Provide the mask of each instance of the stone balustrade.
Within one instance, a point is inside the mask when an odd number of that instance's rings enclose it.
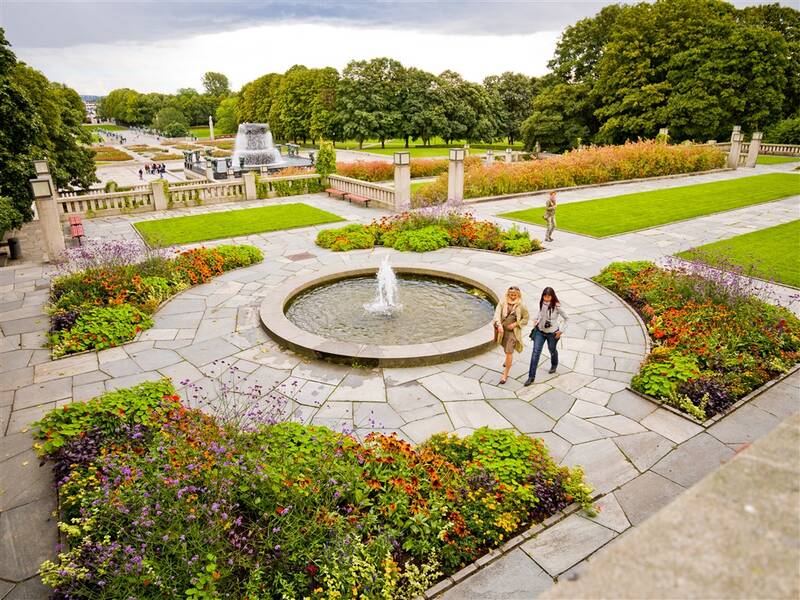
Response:
[[[59,206],[59,215],[62,220],[66,220],[69,215],[76,214],[88,216],[100,216],[150,211],[155,210],[152,191],[147,189],[97,194],[93,193],[73,196],[61,197],[57,199]]]
[[[395,191],[393,188],[383,185],[338,175],[329,175],[330,186],[347,193],[355,194],[369,198],[376,204],[384,208],[394,209],[395,205]]]

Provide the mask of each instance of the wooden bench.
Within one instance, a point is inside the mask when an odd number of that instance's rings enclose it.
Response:
[[[345,199],[347,195],[344,191],[333,188],[328,188],[325,190],[329,197],[334,196],[340,199]]]
[[[362,205],[368,207],[369,203],[371,200],[370,198],[356,194],[349,193],[345,196],[348,201],[357,203]]]
[[[69,215],[68,220],[70,225],[71,233],[71,237],[78,240],[79,245],[82,245],[82,239],[85,235],[81,217],[78,215]]]

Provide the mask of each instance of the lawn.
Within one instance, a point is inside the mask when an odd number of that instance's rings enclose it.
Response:
[[[800,194],[800,176],[789,173],[775,173],[756,176],[611,197],[559,205],[557,211],[558,229],[598,237],[610,236],[775,200],[789,196]],[[544,226],[543,208],[539,207],[498,215],[507,218]]]
[[[100,124],[86,125],[86,124],[82,126],[89,130],[94,131],[103,129],[109,131],[119,131],[126,130],[129,128],[116,125],[106,124]]]
[[[800,219],[791,222],[690,249],[677,255],[683,259],[699,261],[715,266],[727,267],[734,266],[743,269],[744,274],[775,281],[800,288]]]
[[[206,126],[205,127],[201,126],[202,127],[190,127],[190,135],[194,136],[198,138],[210,138],[210,128]],[[215,130],[215,134],[220,132]]]
[[[757,159],[757,164],[764,165],[781,164],[785,163],[800,162],[800,157],[769,156],[765,155],[759,155]]]
[[[344,220],[337,215],[300,203],[280,205],[164,219],[135,223],[135,226],[147,243],[153,246],[165,246],[226,238],[308,226]]]

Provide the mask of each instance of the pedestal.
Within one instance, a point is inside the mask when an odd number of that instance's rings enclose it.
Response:
[[[741,147],[743,135],[740,131],[734,131],[732,135],[731,147],[729,152],[727,166],[730,168],[737,169],[739,165],[739,161],[741,152]]]
[[[463,201],[464,197],[464,169],[463,150],[459,157],[456,152],[454,158],[454,152],[451,150],[448,171],[448,201],[452,201],[458,203]]]
[[[55,196],[49,198],[36,199],[36,205],[38,217],[44,243],[44,248],[49,262],[53,262],[59,259],[66,250],[66,246],[63,232],[58,212],[58,203]]]
[[[763,134],[762,132],[754,132],[752,135],[745,166],[749,168],[753,168],[756,166],[762,140]]]

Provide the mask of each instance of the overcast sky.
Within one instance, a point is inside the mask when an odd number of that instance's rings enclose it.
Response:
[[[18,57],[54,80],[68,84],[83,94],[104,94],[117,87],[129,87],[142,91],[172,92],[181,87],[201,88],[200,77],[209,69],[227,74],[234,89],[267,72],[282,72],[297,63],[311,67],[332,66],[341,70],[349,60],[387,56],[435,73],[449,68],[476,82],[485,76],[510,70],[538,76],[545,73],[559,35],[568,24],[592,15],[611,2],[592,0],[562,2],[547,0],[490,1],[450,0],[429,1],[278,1],[198,0],[186,1],[158,0],[85,2],[77,1],[0,0],[0,24]],[[765,2],[741,0],[733,3],[740,6]],[[787,5],[796,5],[796,1],[781,1]]]

